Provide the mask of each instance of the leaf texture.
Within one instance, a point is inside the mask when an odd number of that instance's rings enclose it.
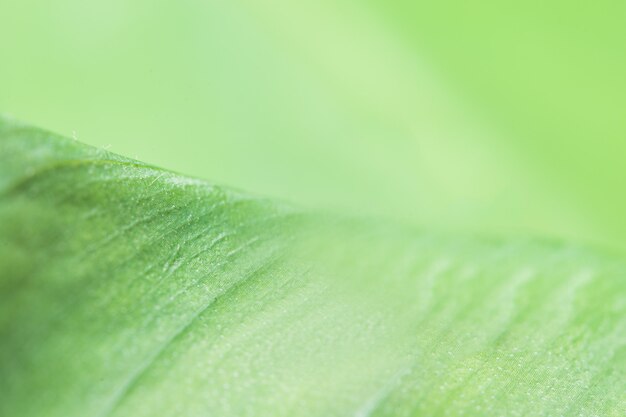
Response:
[[[143,164],[2,118],[0,122],[0,416],[93,417],[162,416],[623,416],[626,408],[626,264],[619,258],[575,245],[519,240],[501,241],[424,232],[376,220],[352,219],[313,213]]]

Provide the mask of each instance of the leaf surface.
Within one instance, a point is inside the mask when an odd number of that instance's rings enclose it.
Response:
[[[516,240],[496,241],[423,232],[376,220],[350,219],[316,214],[153,167],[18,123],[0,120],[0,415],[29,417],[214,416],[619,416],[625,411],[626,333],[626,266],[622,260],[574,245]]]

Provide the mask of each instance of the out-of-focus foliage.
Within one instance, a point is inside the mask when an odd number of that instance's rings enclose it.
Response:
[[[0,110],[110,149],[177,170],[310,205],[395,217],[434,227],[486,232],[559,236],[623,247],[626,236],[626,163],[626,24],[626,3],[619,1],[572,2],[566,1],[471,2],[463,1],[238,1],[234,2],[176,1],[11,0],[0,3]]]
[[[422,232],[375,220],[362,221],[313,214],[156,168],[30,127],[0,120],[0,417],[207,417],[336,417],[491,416],[514,417],[585,416],[622,417],[626,402],[624,390],[626,311],[624,261],[573,245],[511,239],[490,241]]]

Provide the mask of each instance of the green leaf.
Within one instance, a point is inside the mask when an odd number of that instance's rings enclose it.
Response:
[[[626,406],[626,265],[620,259],[573,245],[517,240],[503,241],[434,234],[376,220],[352,219],[316,214],[193,179],[80,144],[28,126],[0,120],[0,416],[86,417],[148,416],[622,416]]]

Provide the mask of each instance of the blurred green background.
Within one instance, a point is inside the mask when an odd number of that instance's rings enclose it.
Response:
[[[534,235],[572,239],[622,249],[626,246],[626,3],[622,1],[419,1],[399,0],[373,1],[281,0],[249,1],[1,0],[0,5],[0,112],[114,151],[188,174],[313,207],[393,218],[420,226],[472,233]]]

